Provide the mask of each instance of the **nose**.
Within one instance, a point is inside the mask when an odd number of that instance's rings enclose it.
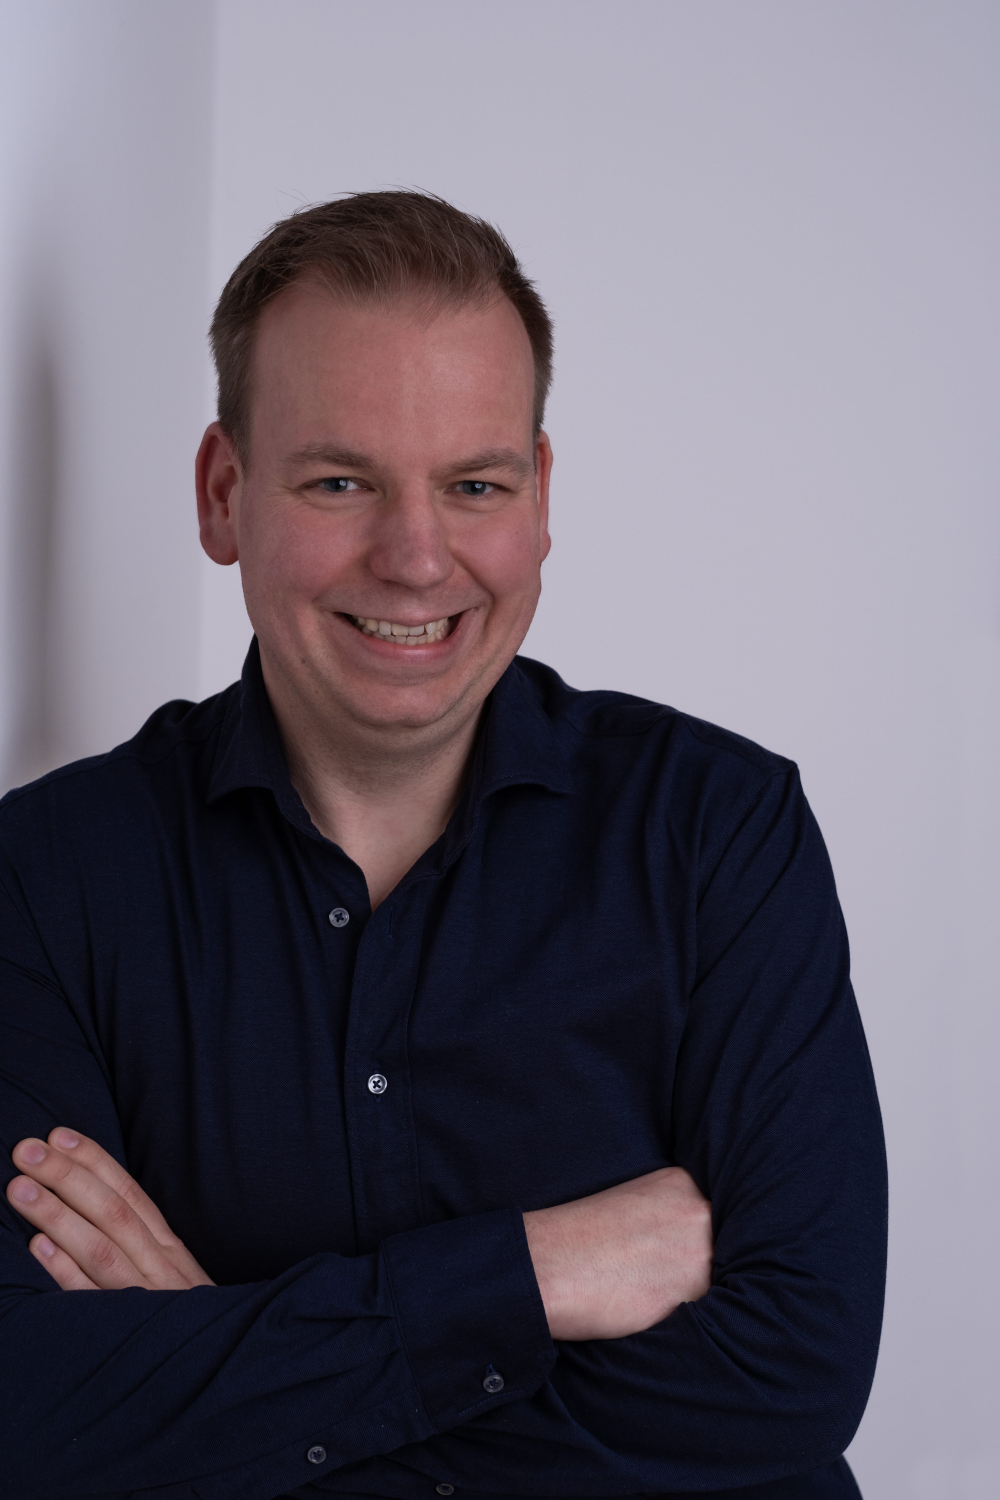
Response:
[[[396,495],[381,511],[372,541],[368,564],[378,580],[421,590],[440,585],[449,579],[455,567],[443,518],[429,493],[414,490]]]

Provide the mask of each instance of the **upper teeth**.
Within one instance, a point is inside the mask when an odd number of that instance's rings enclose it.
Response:
[[[356,623],[365,634],[394,638],[398,644],[411,645],[426,644],[443,638],[448,626],[448,617],[423,624],[413,626],[367,617],[355,616]]]

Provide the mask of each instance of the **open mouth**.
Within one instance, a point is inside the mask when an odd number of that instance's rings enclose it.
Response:
[[[435,644],[445,639],[451,632],[458,619],[458,615],[435,620],[416,625],[408,625],[382,619],[345,615],[344,617],[365,635],[378,638],[386,643],[407,647]]]

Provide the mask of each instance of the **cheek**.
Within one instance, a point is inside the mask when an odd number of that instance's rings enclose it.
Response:
[[[502,524],[491,525],[484,521],[474,531],[461,550],[461,560],[468,570],[492,595],[496,606],[508,605],[517,607],[528,601],[536,601],[540,588],[540,565],[541,559],[537,518],[526,514],[513,522],[505,517]]]
[[[248,538],[248,548],[241,548],[241,561],[244,566],[244,587],[251,596],[272,606],[289,606],[313,600],[332,586],[347,568],[351,552],[349,537],[333,536],[329,518],[318,512],[303,509],[296,514],[264,510],[256,516]],[[249,555],[249,569],[246,564],[247,551]]]

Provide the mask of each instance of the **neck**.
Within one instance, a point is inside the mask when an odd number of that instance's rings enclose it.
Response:
[[[388,730],[349,723],[341,715],[309,713],[282,691],[278,674],[270,674],[262,660],[265,683],[285,748],[291,780],[317,830],[340,847],[364,873],[373,910],[385,898],[426,849],[441,836],[458,801],[481,712],[481,705],[459,722],[427,731]]]

